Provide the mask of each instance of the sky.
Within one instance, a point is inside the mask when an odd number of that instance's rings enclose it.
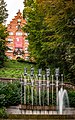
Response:
[[[8,16],[6,24],[9,24],[10,22],[14,17],[15,15],[16,17],[16,14],[20,8],[21,13],[23,11],[24,7],[23,1],[25,0],[3,0],[6,2],[7,6],[6,8],[8,11],[9,16]]]

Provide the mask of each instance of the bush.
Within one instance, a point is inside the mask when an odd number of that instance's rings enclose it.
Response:
[[[7,107],[12,105],[16,105],[20,104],[20,83],[18,82],[13,82],[12,84],[10,83],[2,83],[4,84],[0,83],[0,89],[1,87],[0,92],[0,108],[2,106]]]
[[[17,60],[19,62],[24,62],[26,61],[22,58],[18,57]]]
[[[75,107],[75,91],[71,90],[73,91],[69,91],[68,93],[70,105],[70,107]]]
[[[19,62],[22,62],[30,64],[32,64],[36,65],[36,62],[31,61],[29,60],[25,60],[22,58],[17,58],[18,63]]]
[[[0,118],[8,118],[8,115],[5,108],[3,107],[4,108],[0,108]]]

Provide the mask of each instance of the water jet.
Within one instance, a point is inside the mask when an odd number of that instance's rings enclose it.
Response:
[[[42,69],[38,69],[38,74],[34,74],[35,72],[34,73],[34,69],[35,68],[31,67],[30,74],[27,73],[27,68],[24,68],[24,73],[21,77],[21,103],[20,110],[24,110],[25,112],[23,113],[27,113],[28,110],[30,114],[61,114],[61,115],[63,114],[66,107],[68,108],[69,106],[69,101],[67,92],[63,87],[64,83],[63,82],[63,74],[61,74],[61,82],[59,79],[59,68],[57,68],[56,67],[55,72],[54,76],[53,73],[51,76],[50,72],[50,68],[48,68],[45,70],[45,74],[42,74]],[[54,98],[56,96],[56,105],[54,105]],[[56,93],[56,95],[54,96],[54,93]],[[66,102],[65,100],[66,97]],[[67,102],[67,107],[66,105]]]

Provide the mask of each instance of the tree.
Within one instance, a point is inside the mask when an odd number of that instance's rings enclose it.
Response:
[[[24,16],[25,16],[27,20],[27,24],[25,28],[23,29],[27,31],[26,32],[30,35],[28,36],[29,44],[29,49],[31,52],[30,53],[31,57],[35,57],[33,58],[38,59],[39,55],[38,52],[39,54],[41,47],[40,49],[41,45],[41,41],[39,41],[40,36],[41,38],[40,32],[42,31],[39,31],[43,28],[42,23],[44,17],[43,16],[42,11],[39,11],[39,8],[37,4],[36,5],[36,1],[35,3],[33,0],[31,5],[29,4],[30,2],[29,0],[28,2],[25,6],[24,12]],[[36,42],[35,42],[34,41],[38,41]],[[33,42],[35,43],[33,44]],[[38,15],[39,14],[41,15]]]
[[[5,38],[7,37],[7,33],[6,28],[3,24],[6,20],[7,16],[8,16],[6,8],[6,2],[5,4],[4,0],[1,0],[0,3],[0,67],[2,67],[4,63],[5,57],[6,57],[5,54],[6,48],[7,50]]]
[[[0,67],[2,67],[6,58],[5,53],[6,49],[7,51],[6,43],[5,39],[8,34],[6,30],[6,27],[4,25],[0,24]]]
[[[75,4],[73,1],[57,0],[52,1],[50,0],[42,0],[42,2],[38,1],[40,2],[34,2],[30,5],[32,6],[26,6],[24,11],[27,19],[27,24],[24,28],[24,32],[25,31],[28,33],[29,47],[31,57],[33,56],[39,65],[42,65],[42,67],[46,67],[51,64],[55,67],[59,67],[58,66],[63,70],[64,70],[65,74],[67,75],[69,79],[75,79],[75,51],[74,53],[75,48],[75,44],[74,40],[75,36],[75,24],[74,26],[75,21],[74,16],[75,18]]]
[[[6,2],[3,1],[5,0],[0,0],[0,23],[4,23],[5,22],[7,17],[8,17],[6,6],[7,6]]]
[[[57,44],[57,46],[55,50],[55,53],[58,59],[58,64],[65,70],[65,74],[67,74],[67,78],[71,80],[71,81],[75,83],[74,79],[75,81],[75,53],[74,55],[75,51],[75,40],[74,42],[75,34],[75,26],[74,22],[75,10],[75,3],[72,1],[65,1],[61,0],[55,4],[56,15],[55,13],[52,17],[52,20],[54,17],[53,24],[53,25],[55,29],[55,35],[59,36],[58,37],[56,40]]]

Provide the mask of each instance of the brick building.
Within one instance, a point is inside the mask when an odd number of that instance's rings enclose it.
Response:
[[[9,49],[6,51],[6,54],[9,59],[14,59],[14,60],[18,58],[22,58],[26,60],[28,60],[29,56],[28,50],[28,46],[29,44],[27,38],[26,40],[27,34],[28,33],[24,33],[22,29],[22,27],[26,24],[26,20],[22,18],[24,17],[22,15],[20,11],[20,9],[17,14],[12,20],[10,23],[9,25],[8,23],[7,30],[9,34],[7,38],[6,39],[7,43],[6,43]]]

